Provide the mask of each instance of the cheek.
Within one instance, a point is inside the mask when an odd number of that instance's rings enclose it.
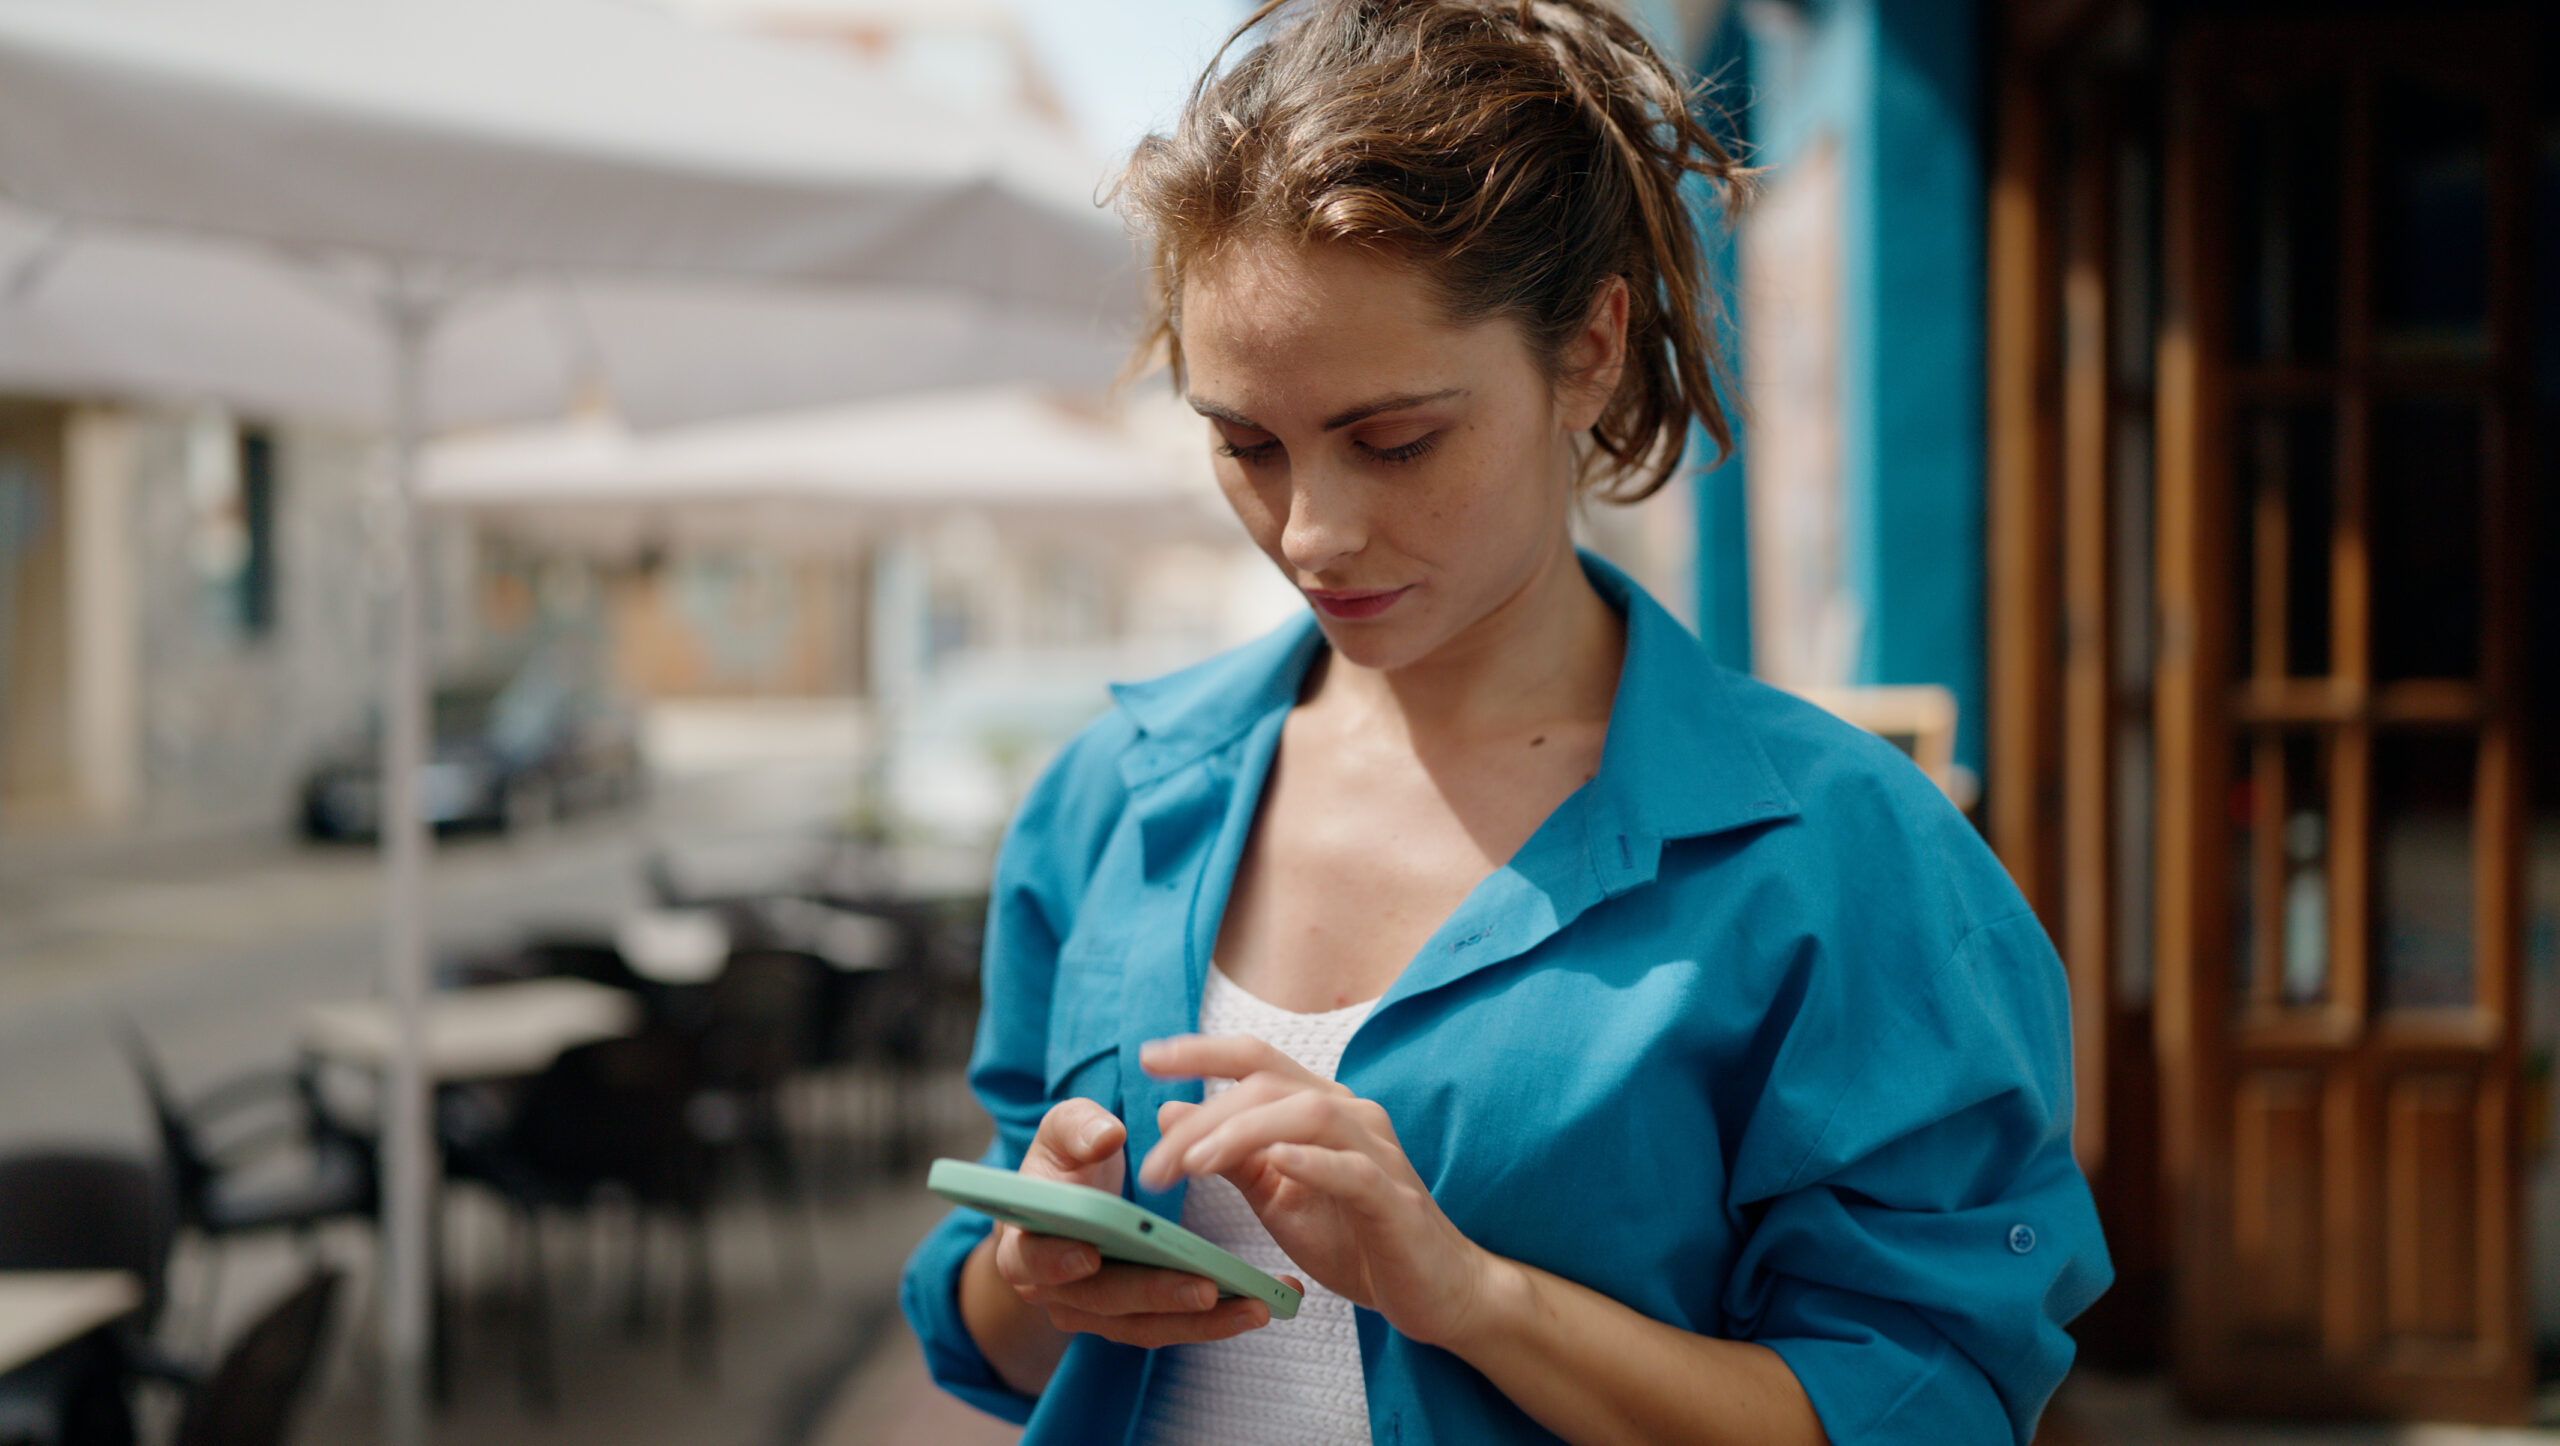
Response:
[[[1282,493],[1279,489],[1257,488],[1241,466],[1223,462],[1217,467],[1215,475],[1219,489],[1253,541],[1267,552],[1276,547],[1287,518],[1280,510]]]
[[[1434,474],[1434,485],[1411,494],[1407,516],[1462,544],[1498,551],[1507,542],[1528,540],[1551,529],[1559,512],[1556,502],[1568,485],[1546,475],[1534,439],[1500,429],[1469,428],[1451,441]]]

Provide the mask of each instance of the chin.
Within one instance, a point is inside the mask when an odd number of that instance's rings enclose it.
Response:
[[[1359,668],[1388,673],[1427,658],[1445,639],[1427,636],[1422,629],[1400,623],[1386,626],[1341,621],[1328,618],[1319,609],[1314,616],[1336,657]]]

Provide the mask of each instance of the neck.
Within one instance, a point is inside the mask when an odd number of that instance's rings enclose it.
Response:
[[[1362,668],[1329,654],[1319,689],[1351,713],[1392,720],[1418,744],[1459,744],[1571,721],[1605,722],[1616,690],[1624,650],[1625,624],[1593,587],[1568,542],[1555,549],[1508,599],[1427,657],[1389,672]]]

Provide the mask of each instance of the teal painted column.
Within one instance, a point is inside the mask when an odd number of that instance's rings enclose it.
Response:
[[[1725,665],[1748,673],[1752,665],[1744,409],[1741,396],[1726,396],[1735,450],[1692,473],[1697,630],[1712,656]],[[1750,137],[1747,56],[1741,28],[1729,10],[1701,49],[1695,72],[1710,81],[1708,124],[1735,154],[1746,154]],[[1700,194],[1705,258],[1721,309],[1720,344],[1733,375],[1740,376],[1740,294],[1735,238],[1715,197]],[[1693,456],[1705,461],[1712,445],[1701,431],[1692,431]]]
[[[1984,693],[1983,188],[1972,0],[1872,0],[1841,8],[1834,23],[1864,23],[1867,80],[1846,152],[1849,243],[1843,250],[1846,383],[1850,416],[1844,470],[1844,572],[1864,614],[1855,680],[1864,683],[1940,683],[1955,691],[1959,707],[1958,762],[1981,771]]]

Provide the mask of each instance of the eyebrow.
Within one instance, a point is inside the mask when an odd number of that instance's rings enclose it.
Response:
[[[1378,399],[1349,408],[1325,420],[1320,429],[1326,432],[1337,431],[1378,414],[1450,399],[1464,395],[1465,388],[1451,388],[1436,392],[1409,394]],[[1232,409],[1203,398],[1193,396],[1185,398],[1193,410],[1201,415],[1257,430],[1265,430],[1260,424]]]

